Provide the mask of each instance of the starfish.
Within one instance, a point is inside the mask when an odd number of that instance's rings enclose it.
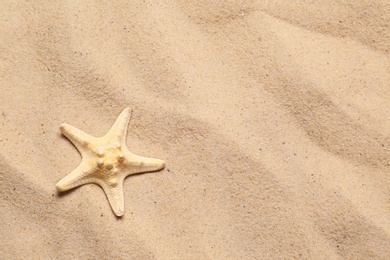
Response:
[[[108,133],[102,137],[97,138],[89,135],[78,129],[68,124],[61,124],[60,129],[63,134],[71,141],[81,154],[82,158],[81,164],[73,171],[57,183],[56,187],[60,192],[69,190],[82,185],[90,183],[98,184],[104,191],[115,215],[121,217],[124,213],[124,206],[123,183],[125,178],[129,175],[160,170],[165,166],[164,161],[140,156],[134,154],[129,151],[126,146],[126,141],[127,129],[130,119],[131,112],[130,108],[126,108],[121,113]]]

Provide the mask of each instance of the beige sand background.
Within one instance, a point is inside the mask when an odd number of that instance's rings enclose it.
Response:
[[[0,7],[0,173],[1,218],[0,259],[7,259],[260,259],[390,259],[390,2],[386,0],[336,1],[315,0],[219,1],[85,1],[3,1]],[[133,176],[125,180],[125,215],[119,219],[115,217],[101,188],[95,185],[85,185],[64,194],[57,194],[54,184],[79,165],[81,157],[75,148],[59,131],[60,123],[67,122],[94,136],[104,135],[125,106],[134,109],[127,140],[128,147],[133,153],[165,160],[167,165],[161,172]]]

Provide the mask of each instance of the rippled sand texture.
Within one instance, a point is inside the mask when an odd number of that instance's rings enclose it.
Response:
[[[149,259],[292,259],[389,259],[390,248],[390,3],[386,1],[285,1],[277,0],[255,1],[204,1],[166,1],[152,4],[141,1],[124,1],[113,4],[109,1],[72,3],[63,1],[50,4],[46,1],[3,1],[0,5],[0,178],[1,213],[0,259],[18,258]],[[76,149],[59,131],[60,124],[66,122],[94,136],[104,135],[125,106],[134,109],[126,144],[133,153],[164,160],[167,166],[163,171],[130,177],[125,180],[125,215],[119,219],[115,217],[101,188],[95,185],[86,185],[63,194],[56,193],[55,184],[77,166],[81,159]]]

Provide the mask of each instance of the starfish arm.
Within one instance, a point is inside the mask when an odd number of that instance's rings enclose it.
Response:
[[[139,156],[132,153],[126,149],[124,152],[125,161],[126,171],[126,175],[129,175],[139,173],[156,171],[164,168],[165,166],[165,162],[161,160],[157,159]]]
[[[129,108],[125,108],[121,113],[116,120],[114,124],[106,135],[107,136],[111,138],[120,142],[121,144],[125,142],[127,131],[128,126],[131,116],[132,110]]]
[[[106,184],[101,185],[105,193],[110,204],[112,210],[116,216],[121,217],[124,213],[124,203],[123,184],[123,180],[121,180],[115,185],[117,186],[109,186],[111,185],[104,183]]]
[[[92,183],[96,182],[92,177],[91,179],[91,175],[95,170],[85,163],[81,163],[78,167],[69,174],[59,181],[56,185],[57,190],[61,192],[62,191],[66,191],[74,188],[88,183]]]
[[[79,152],[83,155],[86,153],[86,148],[89,143],[95,138],[72,126],[67,124],[63,123],[60,127],[61,132],[75,145]]]

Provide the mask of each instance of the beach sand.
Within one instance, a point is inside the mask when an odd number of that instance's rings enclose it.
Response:
[[[289,1],[203,1],[165,1],[149,3],[142,1],[80,1],[76,3],[61,1],[3,1],[0,5],[0,189],[1,216],[0,259],[360,259],[390,259],[390,3],[386,0],[369,1],[303,0]],[[65,122],[97,137],[105,134],[125,107],[133,109],[126,145],[135,154],[165,160],[166,166],[162,171],[127,177],[124,183],[125,215],[120,219],[114,215],[102,189],[96,185],[85,185],[64,193],[57,193],[55,184],[79,165],[81,156],[71,142],[60,133],[59,126]]]

